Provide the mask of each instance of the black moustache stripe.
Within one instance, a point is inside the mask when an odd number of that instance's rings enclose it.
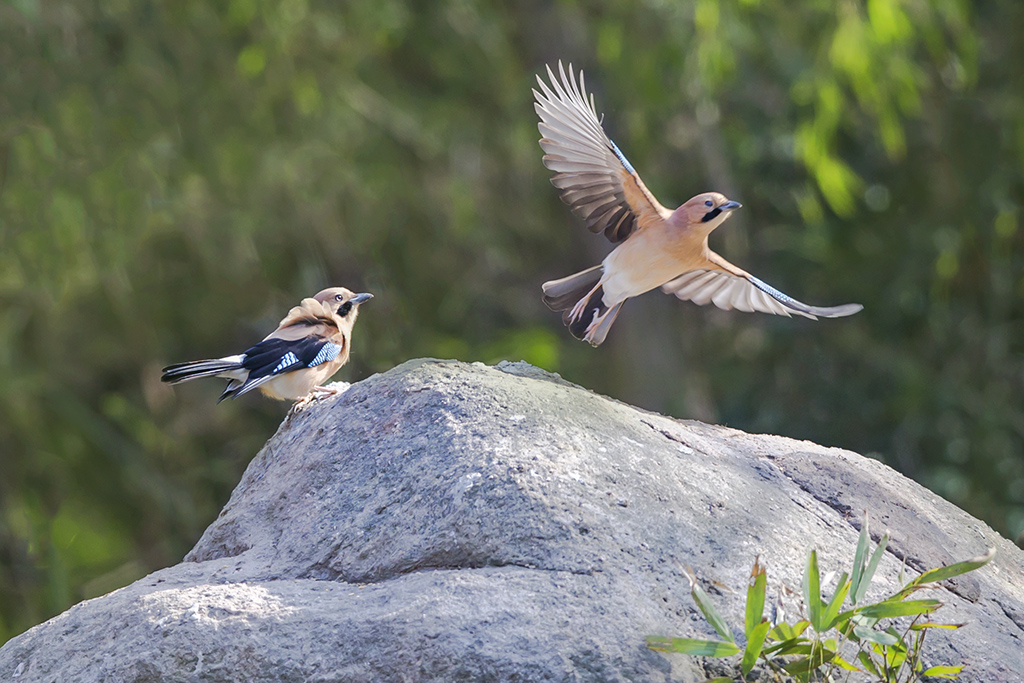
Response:
[[[714,208],[714,209],[705,214],[703,218],[702,217],[702,222],[707,222],[714,219],[722,213],[721,208]]]

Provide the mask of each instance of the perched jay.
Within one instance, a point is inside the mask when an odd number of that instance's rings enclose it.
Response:
[[[586,93],[582,70],[577,83],[570,64],[568,74],[559,62],[560,82],[548,66],[551,88],[538,76],[541,92],[534,90],[545,166],[558,174],[551,179],[565,201],[593,232],[603,232],[612,243],[622,242],[599,265],[567,277],[542,284],[545,304],[554,311],[563,311],[563,321],[574,336],[597,346],[602,343],[625,301],[655,288],[700,305],[711,303],[726,310],[754,311],[789,316],[792,312],[812,319],[849,316],[863,309],[858,303],[825,308],[806,305],[790,297],[724,259],[708,247],[708,235],[742,205],[716,192],[700,193],[672,212],[659,204],[614,142],[608,138],[597,115],[592,95]]]
[[[337,287],[324,290],[293,307],[270,335],[241,354],[218,359],[194,361],[172,365],[163,369],[162,381],[173,384],[201,377],[215,376],[229,379],[228,385],[217,401],[236,397],[256,388],[269,397],[284,400],[296,400],[313,393],[330,394],[335,392],[320,385],[338,371],[349,359],[352,330],[360,305],[374,296],[368,293],[354,293],[344,288]]]

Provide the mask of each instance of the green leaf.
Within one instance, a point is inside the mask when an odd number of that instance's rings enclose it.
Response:
[[[931,667],[921,673],[922,677],[927,676],[954,679],[963,670],[964,665],[953,666],[943,665]]]
[[[856,591],[850,601],[854,604],[859,603],[863,598],[872,580],[889,541],[889,537],[886,533],[880,540],[879,544],[870,558],[861,578]]]
[[[796,654],[807,654],[809,651],[809,641],[805,638],[792,638],[776,643],[769,647],[764,649],[763,654],[766,656],[774,655],[781,656]]]
[[[750,632],[741,662],[741,669],[744,677],[751,671],[757,659],[761,652],[764,642],[771,625],[769,621],[765,619],[755,626]]]
[[[910,628],[914,631],[922,631],[928,629],[946,629],[953,630],[958,629],[966,625],[965,623],[957,624],[943,624],[927,622],[928,623],[913,624]]]
[[[721,637],[731,643],[735,644],[735,640],[727,624],[711,602],[709,597],[696,581],[692,579],[692,585],[691,594],[694,600],[707,620]]]
[[[839,611],[851,587],[847,573],[842,573],[839,578],[836,591],[826,607],[822,616],[823,625],[826,631],[834,626],[836,621],[838,621]]]
[[[794,625],[784,623],[780,623],[773,628],[769,633],[770,638],[777,641],[783,641],[795,639],[805,631],[811,623],[806,620],[802,620]]]
[[[858,655],[858,659],[864,668],[880,679],[884,678],[873,660],[867,652],[861,651]]]
[[[812,673],[821,666],[829,662],[836,656],[836,652],[826,649],[816,647],[810,657],[805,657],[790,663],[782,667],[786,671],[794,675],[808,674]]]
[[[907,656],[906,650],[899,647],[899,644],[886,650],[885,657],[886,666],[891,670],[895,670],[902,666]]]
[[[854,626],[853,634],[860,640],[866,641],[886,646],[891,646],[896,644],[899,639],[886,633],[879,632],[863,626]]]
[[[820,575],[818,566],[816,550],[811,550],[809,554],[803,582],[803,591],[805,603],[808,608],[811,624],[815,631],[819,633],[823,632],[822,615],[822,607],[820,593]]]
[[[755,560],[749,579],[745,615],[745,636],[749,640],[754,629],[759,627],[762,621],[765,600],[766,584],[766,570],[760,563],[759,555]]]
[[[856,604],[856,598],[861,581],[864,575],[866,558],[870,537],[868,529],[868,522],[866,514],[859,537],[855,552],[851,574],[851,582],[850,595],[852,604]]]
[[[867,606],[859,610],[861,614],[870,618],[878,619],[905,616],[914,616],[931,612],[942,606],[940,601],[933,599],[925,599],[923,600],[891,600]]]
[[[911,582],[908,586],[918,586],[927,583],[932,583],[942,581],[977,569],[985,565],[993,559],[995,552],[995,548],[990,548],[985,554],[965,561],[959,562],[943,567],[930,570],[922,574]]]
[[[734,643],[718,641],[684,638],[672,638],[660,636],[647,636],[646,643],[648,648],[658,651],[680,653],[696,656],[715,657],[727,657],[736,654],[741,650]]]
[[[841,668],[848,671],[861,671],[861,669],[853,664],[847,661],[840,656],[836,655],[832,660],[832,662]]]
[[[900,633],[894,626],[890,626],[884,631],[888,634],[898,639],[897,642],[889,648],[892,650],[901,653],[906,654],[908,650],[907,643],[904,642]]]

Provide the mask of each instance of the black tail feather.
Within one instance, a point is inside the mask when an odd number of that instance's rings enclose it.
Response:
[[[229,361],[222,359],[212,359],[174,364],[163,368],[161,381],[172,384],[203,377],[215,376],[225,372],[239,369],[243,366],[238,361]]]

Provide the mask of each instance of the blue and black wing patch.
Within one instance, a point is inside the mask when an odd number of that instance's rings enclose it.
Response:
[[[264,340],[244,352],[241,366],[249,372],[243,383],[233,379],[218,400],[237,397],[284,373],[315,367],[338,358],[344,347],[320,337],[312,336],[296,340],[287,340],[275,338]]]

